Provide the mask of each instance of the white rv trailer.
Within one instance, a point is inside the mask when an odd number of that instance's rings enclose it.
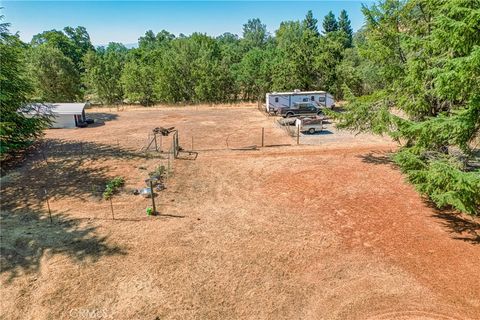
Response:
[[[320,107],[324,107],[331,108],[335,106],[334,103],[335,102],[333,96],[327,92],[323,91],[303,91],[296,90],[291,92],[275,92],[266,94],[266,106],[267,112],[275,111],[281,108],[290,107],[294,106],[295,103],[310,102],[315,104]]]

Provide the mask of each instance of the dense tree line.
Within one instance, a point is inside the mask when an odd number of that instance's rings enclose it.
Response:
[[[34,36],[30,43],[22,43],[17,36],[9,33],[5,24],[1,26],[2,84],[1,98],[2,118],[1,127],[2,153],[22,146],[36,136],[47,122],[30,120],[14,112],[27,101],[90,101],[108,104],[129,102],[150,105],[156,103],[207,103],[261,100],[267,91],[300,90],[325,90],[334,94],[337,99],[347,98],[346,112],[338,116],[341,128],[390,135],[403,146],[394,159],[410,180],[439,207],[453,207],[465,212],[476,213],[480,211],[480,178],[478,149],[480,121],[480,0],[456,0],[444,1],[422,0],[383,0],[374,5],[362,7],[366,24],[354,34],[347,13],[344,9],[337,17],[331,11],[319,22],[309,10],[302,21],[283,21],[273,35],[269,34],[265,25],[257,18],[244,23],[242,37],[229,33],[214,37],[199,33],[176,36],[165,30],[158,32],[148,31],[138,40],[139,48],[129,49],[118,43],[96,48],[91,44],[89,35],[83,27],[46,31]]]
[[[342,97],[342,80],[336,67],[347,49],[353,46],[353,33],[347,13],[342,10],[338,20],[331,11],[324,19],[322,32],[318,30],[318,22],[310,10],[303,21],[284,21],[274,35],[269,34],[265,25],[258,19],[251,19],[244,24],[242,37],[228,33],[213,37],[198,33],[176,36],[165,30],[158,32],[148,31],[138,40],[139,48],[129,49],[118,43],[111,43],[104,47],[95,48],[91,43],[88,32],[82,27],[46,31],[34,36],[29,44],[24,44],[27,54],[25,61],[33,88],[31,99],[42,101],[74,101],[87,100],[107,104],[113,104],[126,102],[147,105],[155,103],[207,103],[260,100],[268,91],[301,89],[305,90],[324,89]]]

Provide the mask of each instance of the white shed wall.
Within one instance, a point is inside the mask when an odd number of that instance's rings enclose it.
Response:
[[[54,128],[74,128],[76,127],[74,115],[66,115],[58,114],[60,115],[56,115],[51,127]]]

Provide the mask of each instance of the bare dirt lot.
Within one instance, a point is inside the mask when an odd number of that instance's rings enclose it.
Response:
[[[388,159],[388,153],[396,146],[386,139],[364,135],[355,136],[328,128],[331,133],[301,138],[302,146],[251,105],[210,107],[102,109],[87,110],[87,114],[102,122],[88,128],[49,130],[42,148],[30,155],[25,163],[2,178],[1,256],[1,319],[421,319],[480,319],[480,223],[472,218],[435,210],[417,194]],[[173,173],[156,199],[160,216],[149,217],[144,213],[151,201],[129,193],[131,189],[143,187],[147,174],[160,164],[168,165],[167,160],[141,153],[153,128],[174,126],[179,130],[180,144],[186,150],[193,148],[199,152],[196,160],[178,159],[170,163]],[[117,175],[126,179],[124,191],[113,198],[114,221],[109,202],[101,198],[105,183]],[[261,144],[262,127],[265,133],[264,147],[257,150],[231,150]],[[164,137],[161,149],[168,150],[171,141]],[[51,210],[53,223],[49,221],[47,198]]]

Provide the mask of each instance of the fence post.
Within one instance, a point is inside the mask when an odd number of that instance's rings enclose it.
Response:
[[[299,145],[300,131],[300,126],[297,126],[297,145]]]
[[[169,178],[170,172],[170,151],[167,156],[167,179]]]
[[[261,146],[264,147],[264,127],[262,127],[262,133]]]
[[[174,155],[174,159],[176,159],[178,155],[179,144],[178,135],[178,131],[176,131],[174,136],[175,144]]]
[[[112,201],[112,197],[110,197],[110,204],[112,215],[112,220],[115,220],[114,215],[113,205]]]
[[[54,223],[53,222],[52,218],[51,211],[48,198],[47,189],[44,189],[45,194],[46,198],[46,201],[49,214],[50,224]]]
[[[152,203],[153,211],[153,215],[156,215],[156,208],[154,196],[153,187],[153,183],[151,179],[150,180],[150,187]]]

